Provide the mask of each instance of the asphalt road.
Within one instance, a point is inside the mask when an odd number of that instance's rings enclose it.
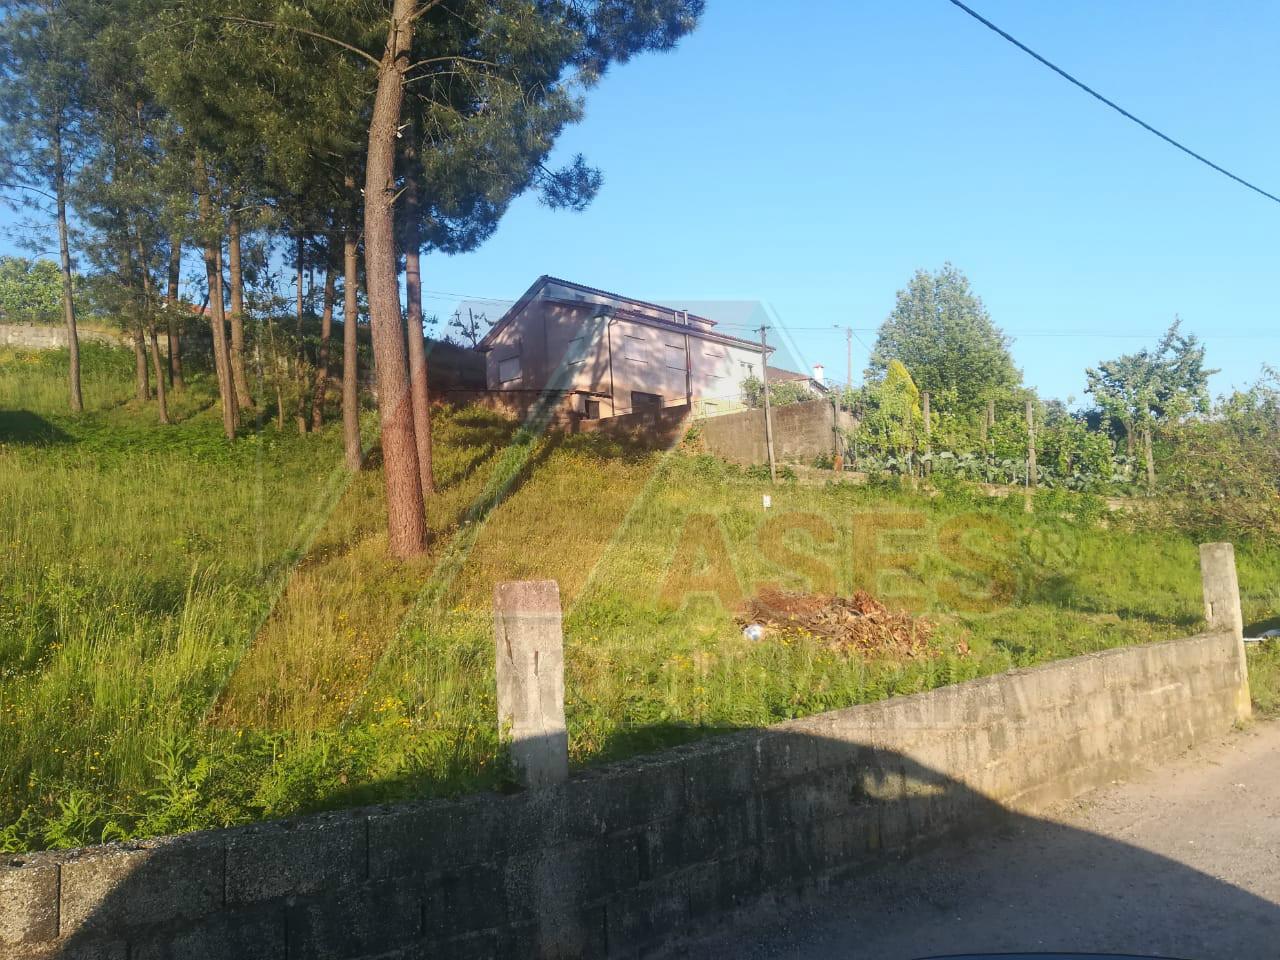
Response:
[[[1063,951],[1146,954],[1195,960],[1239,960],[1280,957],[1280,724],[1262,723],[1201,747],[1176,760],[1033,818],[1019,818],[1006,832],[930,853],[846,886],[786,916],[767,917],[728,936],[687,946],[688,957],[799,960],[860,957],[895,960],[974,952]]]

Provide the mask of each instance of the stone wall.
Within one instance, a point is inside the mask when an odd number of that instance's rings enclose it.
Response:
[[[64,325],[0,324],[0,346],[37,350],[66,348],[69,343],[68,333]],[[78,339],[82,342],[98,342],[113,346],[119,346],[126,343],[122,336],[90,329],[80,328],[78,332]]]
[[[571,393],[562,391],[510,390],[492,390],[469,388],[447,388],[433,392],[433,399],[458,408],[474,405],[526,422],[535,414],[544,419],[547,426],[565,428],[573,424],[576,419],[574,412],[581,400]]]
[[[681,440],[690,423],[690,407],[686,403],[650,411],[642,411],[594,420],[581,420],[573,428],[579,433],[597,433],[617,439],[658,448],[670,448]]]
[[[433,393],[452,390],[486,391],[485,368],[485,356],[474,350],[443,341],[427,338],[425,343],[428,356],[430,387]]]
[[[637,957],[768,899],[786,898],[896,858],[917,844],[966,831],[1076,795],[1230,729],[1237,719],[1242,668],[1236,637],[1223,633],[1109,651],[709,740],[651,757],[590,770],[557,786],[519,794],[368,809],[143,843],[10,857],[0,869],[0,958],[88,957],[127,960],[329,960],[485,957]]]
[[[835,410],[830,400],[820,399],[772,408],[772,418],[775,458],[779,461],[809,461],[820,455],[832,455],[835,451]],[[708,418],[698,421],[706,451],[725,460],[749,465],[768,462],[763,409],[754,409]]]

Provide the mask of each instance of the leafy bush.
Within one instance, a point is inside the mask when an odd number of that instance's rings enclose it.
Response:
[[[769,397],[771,406],[782,406],[814,400],[816,397],[806,384],[794,381],[784,381],[769,384]],[[751,408],[760,408],[764,404],[763,382],[752,375],[744,380],[742,385],[744,402]]]
[[[1264,538],[1280,535],[1280,429],[1263,424],[1223,420],[1187,423],[1176,428],[1170,438],[1178,453],[1164,465],[1162,511],[1170,523],[1200,539],[1228,538],[1233,539]]]
[[[53,324],[62,321],[62,303],[61,272],[57,264],[50,260],[5,256],[0,258],[0,322]]]
[[[767,464],[756,464],[747,467],[744,472],[747,477],[756,480],[770,480],[770,472]],[[776,467],[776,474],[779,480],[794,482],[799,478],[791,466],[779,463]]]

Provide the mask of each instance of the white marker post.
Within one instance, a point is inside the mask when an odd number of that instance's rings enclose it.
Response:
[[[501,736],[510,737],[512,757],[522,784],[530,789],[563,782],[568,776],[567,735],[564,710],[564,673],[562,616],[557,582],[548,580],[505,582],[494,586],[494,601],[498,719]]]
[[[1240,686],[1237,695],[1237,716],[1242,720],[1251,717],[1251,703],[1248,680],[1247,663],[1243,638],[1243,620],[1233,545],[1229,542],[1202,544],[1199,548],[1206,622],[1209,633],[1230,633],[1236,640]]]

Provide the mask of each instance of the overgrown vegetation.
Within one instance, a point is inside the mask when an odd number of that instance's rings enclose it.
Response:
[[[1204,345],[1176,319],[1154,346],[1102,362],[1084,372],[1093,406],[1074,410],[1023,385],[1008,350],[1009,340],[992,322],[964,275],[948,263],[934,275],[918,270],[881,326],[863,386],[838,392],[836,402],[853,417],[844,434],[846,463],[873,475],[928,478],[945,483],[952,479],[1126,496],[1144,495],[1156,500],[1148,514],[1193,535],[1243,537],[1280,533],[1280,378],[1265,364],[1255,385],[1211,400]]]
[[[1255,716],[1262,718],[1274,718],[1280,715],[1280,643],[1273,641],[1247,648],[1247,657],[1251,694]]]
[[[697,455],[650,453],[594,436],[536,437],[481,409],[435,412],[439,496],[432,501],[430,555],[409,565],[389,560],[380,472],[346,473],[336,424],[306,438],[262,415],[255,429],[232,444],[222,436],[213,384],[195,374],[168,428],[159,428],[131,393],[132,355],[106,349],[91,354],[102,373],[82,418],[63,416],[58,354],[5,354],[0,384],[21,371],[25,392],[0,403],[0,539],[8,558],[0,574],[0,842],[6,850],[55,847],[241,822],[370,801],[500,786],[507,774],[495,723],[490,599],[494,581],[533,576],[557,579],[566,605],[567,705],[572,761],[578,765],[661,747],[719,730],[766,723],[1106,647],[1184,635],[1200,626],[1201,609],[1195,540],[1109,515],[1096,498],[1043,490],[1027,515],[1020,497],[992,500],[959,483],[930,499],[888,480],[870,487],[769,485],[755,474]],[[862,659],[800,635],[752,644],[732,620],[733,607],[766,585],[844,594],[858,587],[937,622],[929,657]],[[1280,610],[1280,550],[1242,541],[1237,552],[1248,620],[1263,620]]]
[[[769,398],[771,406],[783,406],[815,399],[815,395],[805,383],[796,381],[782,381],[769,383]],[[764,382],[752,375],[744,379],[742,386],[743,403],[752,408],[762,408],[764,403]]]
[[[60,322],[62,305],[61,275],[57,264],[45,259],[32,259],[14,256],[0,256],[0,322],[50,324]]]

